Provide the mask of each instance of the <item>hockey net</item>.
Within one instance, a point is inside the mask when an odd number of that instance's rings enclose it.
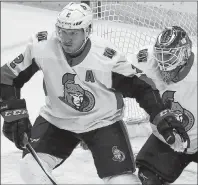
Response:
[[[197,43],[197,14],[192,12],[196,6],[191,5],[190,2],[187,5],[183,3],[169,3],[171,2],[159,3],[155,2],[155,5],[150,3],[111,1],[113,2],[107,1],[91,1],[90,4],[94,13],[94,22],[93,33],[94,33],[104,38],[109,40],[113,43],[122,51],[127,54],[133,53],[143,46],[153,44],[155,41],[156,35],[164,28],[168,26],[176,25],[180,26],[185,29],[191,38],[195,46]],[[126,108],[125,111],[124,121],[129,124],[144,122],[148,122],[149,118],[148,114],[141,108],[139,106],[135,99],[126,98],[125,101]],[[184,12],[184,8],[188,9],[188,6],[191,6],[191,12]]]

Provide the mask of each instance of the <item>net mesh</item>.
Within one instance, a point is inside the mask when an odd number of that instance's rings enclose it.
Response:
[[[175,7],[173,9],[167,8],[168,3],[160,6],[148,5],[148,3],[127,2],[113,1],[101,1],[93,2],[91,0],[90,5],[94,13],[94,17],[95,23],[94,22],[93,32],[99,36],[109,40],[113,43],[122,51],[127,54],[133,53],[142,47],[146,45],[150,45],[154,44],[156,36],[160,31],[166,27],[176,25],[181,27],[186,30],[192,41],[194,46],[198,45],[197,44],[197,14],[193,13],[179,11],[181,6],[186,6],[180,2],[180,6],[171,4],[171,7]],[[143,122],[148,121],[149,117],[147,113],[141,108],[139,106],[135,99],[126,98],[125,103],[126,107],[124,121],[130,123],[139,122]]]

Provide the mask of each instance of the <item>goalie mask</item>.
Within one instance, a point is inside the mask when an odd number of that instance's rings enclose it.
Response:
[[[165,28],[158,36],[156,42],[154,46],[154,58],[157,62],[159,68],[163,79],[165,82],[169,82],[173,80],[182,67],[185,65],[189,58],[191,54],[192,43],[187,34],[181,27],[176,26],[172,26],[172,27]]]
[[[67,38],[64,37],[68,34],[64,34],[70,30],[73,30],[74,32],[78,30],[83,30],[84,32],[84,40],[82,44],[78,49],[76,52],[80,50],[85,44],[89,37],[92,31],[93,15],[91,9],[87,4],[83,3],[78,4],[76,3],[69,3],[69,4],[65,6],[59,14],[57,18],[56,25],[55,23],[56,29],[56,33],[58,38],[62,44],[64,43]],[[72,34],[75,35],[75,34],[76,33]]]

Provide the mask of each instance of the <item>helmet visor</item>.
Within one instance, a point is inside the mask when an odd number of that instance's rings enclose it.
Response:
[[[154,47],[154,57],[157,62],[160,69],[160,70],[165,71],[169,71],[175,69],[178,65],[181,52],[181,49],[183,48],[162,48],[164,49]]]

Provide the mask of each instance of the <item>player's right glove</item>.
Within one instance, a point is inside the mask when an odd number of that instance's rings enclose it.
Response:
[[[15,99],[17,100],[1,101],[0,104],[0,112],[1,114],[4,119],[3,130],[3,134],[11,141],[15,143],[16,147],[22,150],[24,149],[23,143],[23,139],[24,133],[27,133],[28,137],[30,138],[32,126],[28,117],[29,117],[26,107],[26,103],[24,99]]]
[[[177,120],[175,115],[171,110],[165,109],[167,110],[164,110],[157,115],[156,116],[153,121],[153,124],[156,125],[158,132],[162,135],[166,142],[170,145],[174,145],[175,144],[181,148],[182,145],[184,149],[186,149],[190,147],[190,140],[188,135],[184,127],[181,122]],[[175,146],[175,147],[173,146],[173,149],[177,150],[181,150]],[[177,136],[179,135],[180,137]]]

